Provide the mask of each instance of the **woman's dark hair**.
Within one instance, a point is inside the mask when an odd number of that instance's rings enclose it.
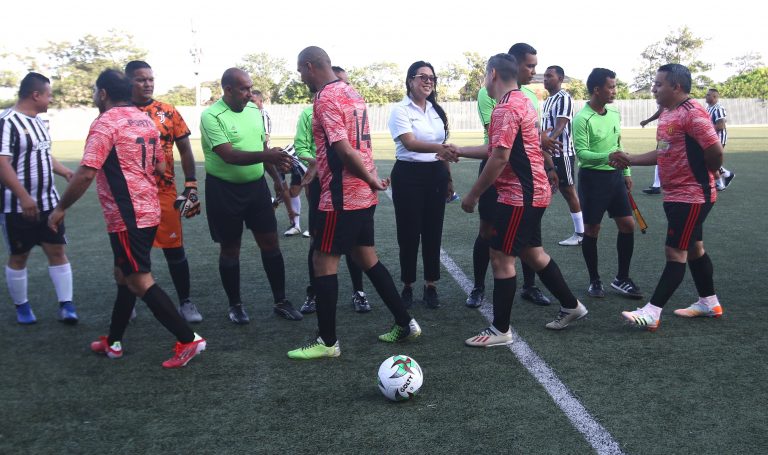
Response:
[[[437,78],[435,80],[432,93],[426,98],[430,102],[444,123],[445,139],[447,141],[449,134],[449,128],[447,116],[444,109],[440,106],[436,100],[437,94]],[[409,66],[405,83],[406,87],[406,93],[410,98],[410,89],[408,81],[416,76],[418,68],[429,67],[435,75],[435,71],[433,67],[430,63],[423,61],[417,61]]]

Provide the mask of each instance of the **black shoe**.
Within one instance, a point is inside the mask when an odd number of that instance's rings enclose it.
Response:
[[[591,282],[588,289],[588,296],[596,298],[601,298],[605,297],[604,289],[601,280],[598,279]]]
[[[431,309],[436,309],[441,306],[440,302],[438,298],[437,291],[435,286],[431,286],[425,285],[423,289],[423,301],[426,306]]]
[[[611,282],[611,287],[617,291],[620,294],[626,297],[636,299],[642,299],[643,295],[640,290],[633,282],[630,278],[622,279],[616,278]]]
[[[546,297],[540,289],[534,285],[529,287],[523,287],[521,293],[521,297],[526,300],[530,301],[537,305],[543,306],[547,306],[551,304],[550,299]]]
[[[305,301],[301,307],[299,311],[303,314],[310,314],[316,312],[316,300],[314,295],[307,295]]]
[[[485,297],[484,292],[484,287],[474,287],[470,293],[466,301],[465,305],[470,308],[479,308],[484,302]]]
[[[651,186],[647,188],[642,190],[643,193],[651,195],[658,194],[662,193],[660,187]]]
[[[240,325],[249,324],[249,318],[242,305],[243,304],[237,304],[229,307],[229,319],[234,323]]]
[[[273,308],[273,311],[280,316],[287,320],[294,321],[298,321],[304,319],[301,313],[295,309],[292,305],[287,299],[283,299],[282,301],[276,302]]]
[[[362,291],[356,291],[352,297],[352,305],[355,311],[359,313],[366,313],[372,310],[365,293]]]
[[[732,173],[727,177],[723,177],[723,190],[727,188],[728,187],[735,176],[735,174],[734,172],[730,172]]]
[[[413,303],[413,292],[412,287],[408,286],[404,287],[401,293],[401,297],[402,301],[406,308],[407,309],[411,307]]]

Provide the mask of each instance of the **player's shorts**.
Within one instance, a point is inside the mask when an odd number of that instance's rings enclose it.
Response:
[[[110,241],[114,257],[114,265],[121,270],[125,277],[133,273],[147,273],[151,272],[151,249],[157,230],[157,226],[145,228],[130,228],[124,231],[109,233]]]
[[[207,173],[205,195],[206,211],[210,233],[213,240],[218,243],[234,241],[242,238],[243,224],[254,233],[277,233],[277,223],[271,199],[271,194],[264,177],[252,182],[240,183],[231,183]]]
[[[485,192],[481,194],[478,204],[478,212],[480,220],[492,223],[495,221],[495,217],[498,194],[494,185],[491,185]],[[481,174],[484,167],[488,160],[482,160],[480,164],[478,175]]]
[[[498,203],[496,207],[496,217],[494,223],[494,231],[490,241],[490,247],[507,255],[517,257],[524,248],[542,246],[541,233],[541,220],[546,208],[527,205],[523,206],[514,206]]]
[[[560,187],[573,186],[575,182],[575,175],[574,170],[575,158],[573,155],[569,156],[562,156],[553,157],[552,159],[555,166],[558,177]]]
[[[374,246],[374,215],[376,204],[365,209],[357,210],[325,211],[320,211],[314,231],[313,249],[318,251],[334,255],[348,254],[356,246]]]
[[[303,176],[299,173],[295,167],[291,168],[290,176],[291,174],[290,186],[300,186]]]
[[[49,244],[67,244],[65,236],[65,227],[63,221],[59,227],[58,232],[54,232],[48,228],[47,224],[48,218],[52,210],[39,212],[38,220],[34,221],[29,221],[23,218],[22,213],[10,213],[0,214],[0,221],[7,250],[12,254],[16,255],[26,253],[31,250],[34,246],[44,243]]]
[[[579,170],[578,194],[585,224],[596,225],[601,223],[604,214],[606,210],[611,218],[632,216],[632,212],[628,197],[624,176],[620,170],[604,171],[583,168]]]
[[[175,187],[165,188],[159,185],[158,190],[158,194],[161,210],[161,220],[157,230],[153,246],[157,248],[179,248],[183,246],[182,222],[179,211],[174,208],[174,204],[177,197],[177,193]]]
[[[668,227],[665,245],[684,251],[688,249],[691,243],[703,240],[703,224],[714,203],[709,202],[693,204],[678,202],[664,202],[663,205],[668,222]]]
[[[321,189],[319,178],[315,177],[307,187],[307,193],[309,205],[308,216],[309,230],[310,234],[314,235],[316,225],[319,215],[320,217],[319,205]]]

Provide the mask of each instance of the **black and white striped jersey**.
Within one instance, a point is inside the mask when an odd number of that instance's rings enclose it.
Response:
[[[568,123],[557,140],[562,141],[562,154],[566,156],[574,156],[574,150],[571,132],[571,122],[573,118],[573,101],[571,96],[563,89],[562,89],[554,95],[548,97],[544,102],[541,126],[543,132],[549,129],[555,129],[557,122],[557,118],[568,118]],[[559,152],[552,155],[555,156],[562,156]]]
[[[51,148],[51,140],[47,126],[40,117],[30,117],[11,109],[7,109],[0,114],[0,156],[9,156],[9,160],[16,173],[18,180],[36,202],[40,211],[52,210],[58,204],[59,196],[54,185],[53,162],[50,152]],[[0,213],[22,213],[22,207],[17,197],[4,185],[0,184]]]
[[[714,126],[719,120],[726,118],[726,110],[718,103],[707,107],[707,111]],[[722,146],[725,146],[727,141],[727,128],[720,131],[716,131],[719,138]]]

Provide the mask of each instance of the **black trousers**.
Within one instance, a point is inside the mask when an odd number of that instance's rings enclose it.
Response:
[[[416,273],[418,249],[421,241],[425,281],[437,281],[440,277],[440,252],[442,232],[446,202],[446,194],[449,176],[447,167],[443,161],[427,162],[412,162],[397,160],[391,173],[392,193],[395,211],[401,273],[401,282],[412,283],[416,281]]]

